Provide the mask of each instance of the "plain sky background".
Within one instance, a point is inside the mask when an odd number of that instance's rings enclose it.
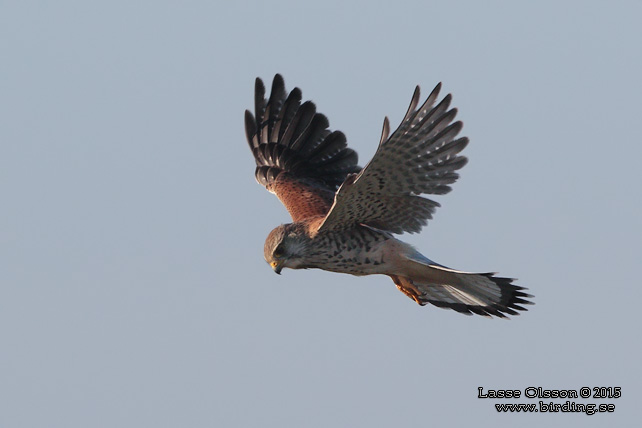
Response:
[[[633,426],[639,419],[642,382],[640,326],[642,227],[640,118],[642,114],[642,4],[634,1],[424,2],[273,1],[267,2],[0,1],[0,427],[351,427],[506,426]],[[435,261],[468,271],[494,271],[516,278],[536,296],[530,311],[508,321],[466,316],[430,306],[420,307],[399,292],[387,277],[354,277],[313,270],[274,274],[263,259],[263,242],[270,229],[290,219],[280,202],[254,182],[254,164],[244,136],[243,111],[253,106],[254,77],[261,76],[269,84],[275,72],[283,73],[288,90],[298,85],[330,120],[331,128],[343,130],[365,165],[376,149],[385,114],[395,127],[404,114],[416,83],[427,93],[439,80],[452,94],[470,144],[465,153],[470,159],[452,193],[436,198],[443,206],[421,235],[402,236]],[[621,399],[576,399],[578,403],[615,403],[613,414],[498,414],[495,403],[538,403],[537,399],[495,400],[477,398],[477,388],[523,390],[531,385],[545,388],[622,387]]]

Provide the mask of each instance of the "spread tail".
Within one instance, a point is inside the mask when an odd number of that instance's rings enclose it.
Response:
[[[408,276],[394,275],[389,275],[399,290],[422,306],[428,303],[443,308],[449,308],[461,313],[468,315],[476,314],[486,316],[495,316],[503,318],[507,315],[519,315],[519,311],[527,311],[522,305],[534,304],[526,299],[532,296],[524,292],[525,288],[513,284],[514,279],[509,278],[497,277],[492,273],[471,273],[458,271],[436,264],[422,257],[409,259]]]

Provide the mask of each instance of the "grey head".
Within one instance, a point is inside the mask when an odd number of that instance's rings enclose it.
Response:
[[[278,226],[270,232],[266,239],[264,247],[264,258],[278,275],[284,267],[296,269],[303,267],[306,247],[310,240],[305,233],[305,228],[299,224],[293,223]]]

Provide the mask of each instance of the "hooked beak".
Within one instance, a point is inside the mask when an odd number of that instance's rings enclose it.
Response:
[[[276,273],[280,275],[283,267],[283,262],[274,261],[270,263],[270,264],[275,273]]]

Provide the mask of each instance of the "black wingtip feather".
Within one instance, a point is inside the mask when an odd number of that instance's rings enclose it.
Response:
[[[287,172],[301,178],[311,178],[335,191],[348,174],[359,171],[357,153],[346,148],[345,137],[341,132],[328,130],[329,122],[325,116],[317,112],[314,103],[307,101],[301,104],[301,91],[296,87],[287,95],[283,78],[280,74],[275,74],[269,99],[265,99],[266,90],[262,80],[258,77],[255,82],[255,110],[254,115],[247,110],[245,114],[245,128],[247,141],[254,155],[257,166],[255,173],[257,181],[265,186],[270,185],[281,172]]]
[[[258,123],[262,122],[265,109],[266,105],[265,94],[265,86],[262,80],[257,77],[255,81],[255,114],[257,122]]]
[[[253,115],[249,110],[245,110],[245,129],[247,141],[252,151],[255,148],[254,137],[256,135],[257,129],[256,125],[256,121]]]

